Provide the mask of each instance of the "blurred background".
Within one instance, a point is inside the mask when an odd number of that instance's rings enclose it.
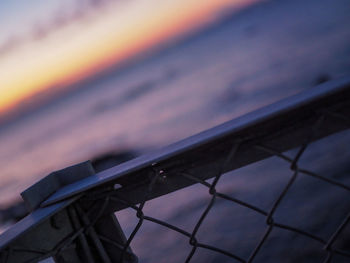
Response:
[[[41,178],[53,171],[90,159],[103,169],[113,164],[153,150],[211,127],[278,100],[332,79],[336,79],[350,74],[350,5],[348,0],[137,0],[31,0],[0,1],[0,203],[2,231],[21,216],[22,207],[18,203],[20,193]]]

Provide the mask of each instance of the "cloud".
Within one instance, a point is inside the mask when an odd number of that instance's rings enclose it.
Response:
[[[3,54],[10,52],[15,49],[23,42],[23,39],[18,38],[20,37],[13,36],[11,36],[5,40],[1,45],[0,43],[0,57]]]
[[[108,6],[111,2],[125,1],[123,0],[78,0],[74,5],[70,5],[68,9],[67,6],[62,6],[54,12],[50,18],[44,22],[38,23],[33,22],[33,24],[28,31],[29,32],[19,35],[14,35],[10,36],[1,43],[0,44],[0,57],[4,55],[8,54],[12,52],[21,46],[34,41],[39,41],[46,38],[51,34],[68,26],[76,22],[80,21],[84,19],[88,19],[91,15],[101,11]]]

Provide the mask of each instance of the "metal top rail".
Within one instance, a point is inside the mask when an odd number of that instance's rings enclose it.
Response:
[[[327,83],[310,89],[303,92],[237,118],[166,147],[150,154],[144,155],[76,182],[66,186],[60,189],[46,200],[42,205],[43,207],[60,201],[88,190],[110,182],[120,180],[121,185],[126,185],[131,174],[147,174],[151,166],[165,167],[169,168],[174,159],[180,160],[186,155],[194,154],[203,147],[207,147],[211,148],[224,138],[229,140],[244,134],[249,137],[256,137],[262,133],[269,134],[268,126],[278,127],[296,121],[296,115],[299,122],[309,117],[313,118],[318,111],[322,111],[328,106],[332,106],[333,103],[341,98],[346,102],[350,94],[350,77],[343,79]],[[284,145],[285,150],[289,149],[299,143],[295,140]],[[334,130],[339,130],[339,127],[334,127]],[[177,166],[179,165],[178,161],[175,161]],[[289,127],[294,127],[294,124]]]
[[[137,158],[83,179],[79,181],[66,186],[60,189],[42,204],[43,207],[57,202],[112,181],[126,179],[131,173],[147,173],[148,167],[178,158],[182,155],[191,152],[195,152],[204,145],[210,147],[215,144],[221,139],[225,137],[235,137],[245,132],[264,132],[261,128],[270,124],[274,126],[278,126],[285,122],[289,116],[314,114],[317,110],[324,109],[326,105],[332,105],[334,99],[338,101],[340,97],[349,98],[350,90],[350,77],[344,79],[324,84],[310,89],[303,92],[242,116],[183,140],[152,153]],[[288,144],[287,149],[292,148]]]
[[[233,142],[242,141],[239,155],[234,163],[227,166],[223,172],[226,172],[272,156],[267,152],[261,152],[250,146],[258,141],[271,146],[281,152],[288,150],[305,143],[305,138],[310,134],[309,123],[315,123],[321,116],[327,116],[322,123],[322,128],[312,140],[316,140],[349,127],[347,121],[343,122],[333,121],[340,116],[350,116],[350,76],[343,79],[326,83],[253,112],[193,136],[157,151],[137,158],[96,174],[90,175],[75,182],[70,182],[51,195],[34,211],[0,236],[0,250],[4,249],[12,242],[28,231],[88,193],[94,193],[98,194],[103,190],[111,188],[127,197],[134,205],[143,201],[145,191],[151,180],[150,176],[155,170],[162,174],[163,183],[154,187],[151,195],[147,196],[148,200],[193,184],[195,182],[175,176],[179,171],[189,170],[203,180],[213,177],[220,170],[221,164],[229,152]],[[127,207],[125,205],[118,203],[109,207],[103,212],[107,214]]]

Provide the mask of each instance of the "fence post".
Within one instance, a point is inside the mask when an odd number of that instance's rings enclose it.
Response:
[[[86,202],[82,203],[78,200],[74,200],[74,204],[68,201],[69,205],[63,207],[60,211],[48,216],[38,224],[28,229],[12,242],[10,249],[6,249],[2,254],[0,258],[2,262],[14,263],[27,262],[39,262],[50,257],[56,262],[78,263],[89,262],[102,262],[107,263],[120,261],[126,239],[117,219],[114,214],[106,215],[96,219],[96,214],[84,212],[91,205]],[[62,186],[78,181],[85,177],[95,175],[94,169],[89,161],[87,161],[52,173],[35,184],[26,190],[21,194],[28,208],[34,217],[38,214],[43,214],[48,208],[39,208],[41,203]],[[132,263],[137,262],[137,258],[128,247],[123,262]]]

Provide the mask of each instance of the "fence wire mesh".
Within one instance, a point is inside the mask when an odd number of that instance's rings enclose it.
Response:
[[[219,181],[229,162],[234,162],[235,155],[239,153],[239,148],[240,142],[236,142],[222,165],[221,171],[216,175],[213,182],[209,183],[183,171],[179,175],[207,187],[211,198],[192,231],[188,232],[176,226],[149,216],[143,214],[143,210],[146,200],[136,206],[127,201],[121,197],[105,198],[109,201],[122,202],[131,207],[136,211],[136,215],[139,219],[138,223],[124,246],[124,252],[132,242],[145,220],[161,225],[187,237],[192,248],[185,261],[190,262],[198,248],[210,250],[216,253],[220,253],[238,262],[253,262],[274,228],[278,228],[293,232],[319,242],[320,248],[326,251],[327,255],[323,262],[330,262],[335,254],[342,255],[350,260],[350,252],[333,247],[335,241],[350,220],[350,213],[345,217],[343,221],[332,235],[328,239],[324,239],[314,234],[295,227],[291,226],[275,221],[273,217],[281,202],[286,195],[298,176],[304,175],[313,177],[343,189],[350,191],[350,187],[346,185],[302,168],[298,164],[299,160],[304,152],[309,146],[310,141],[318,129],[319,125],[323,118],[321,117],[312,127],[310,136],[304,144],[300,148],[293,159],[284,154],[263,145],[258,144],[254,146],[258,149],[269,153],[282,159],[290,164],[290,168],[292,175],[288,182],[284,187],[268,212],[253,205],[219,192],[216,190],[216,186]],[[257,245],[252,251],[250,257],[245,259],[229,251],[224,250],[219,247],[217,247],[202,243],[196,239],[196,235],[206,217],[215,204],[216,198],[222,198],[234,203],[248,208],[266,217],[266,231]],[[153,179],[150,184],[148,189],[148,193],[152,192],[153,186],[160,176],[165,176],[163,170],[159,171],[155,170]],[[336,115],[341,119],[349,121],[346,116]]]
[[[276,229],[293,233],[294,236],[299,236],[316,243],[323,256],[321,262],[350,262],[350,252],[347,246],[336,244],[340,237],[349,225],[350,213],[346,215],[331,234],[326,237],[294,225],[279,221],[275,216],[282,203],[300,177],[309,177],[345,192],[343,202],[349,202],[350,186],[332,177],[322,175],[307,168],[300,164],[305,152],[311,147],[312,142],[319,138],[319,132],[323,129],[325,119],[330,118],[346,125],[350,129],[350,119],[347,115],[327,110],[317,113],[317,117],[313,123],[309,123],[307,133],[303,135],[302,142],[292,157],[270,145],[258,140],[248,141],[244,138],[236,138],[228,142],[229,146],[224,158],[220,160],[220,165],[215,169],[210,180],[192,173],[192,169],[196,164],[195,160],[191,166],[179,169],[169,169],[157,163],[151,165],[146,189],[142,194],[141,201],[133,199],[130,195],[125,194],[125,185],[120,186],[115,182],[87,191],[78,199],[61,212],[50,218],[47,228],[41,226],[43,232],[50,228],[57,229],[63,237],[58,244],[47,243],[46,248],[34,249],[36,240],[32,240],[33,246],[29,247],[26,242],[20,242],[9,246],[1,252],[1,262],[15,262],[16,257],[30,257],[24,262],[41,262],[50,257],[57,262],[115,262],[115,257],[111,258],[109,250],[115,251],[118,257],[117,262],[136,262],[137,260],[131,250],[135,239],[140,233],[146,222],[152,223],[181,235],[188,241],[189,250],[184,262],[196,262],[195,256],[200,249],[225,256],[227,262],[264,262],[257,258],[264,249],[272,234]],[[242,147],[250,147],[264,155],[274,157],[288,164],[290,176],[287,182],[279,189],[273,202],[267,209],[218,190],[218,184],[225,173],[231,170],[241,152]],[[202,227],[209,214],[214,208],[218,200],[224,200],[235,206],[241,206],[263,217],[265,221],[265,230],[253,247],[249,248],[250,252],[249,256],[243,256],[233,246],[231,250],[220,246],[220,241],[214,244],[203,242],[199,236],[199,231],[207,231]],[[145,213],[145,204],[158,195],[156,188],[163,187],[170,177],[185,180],[187,185],[198,184],[206,188],[209,198],[193,228],[189,230],[175,224]],[[122,237],[117,240],[110,236],[108,231],[101,230],[101,225],[105,224],[105,218],[117,211],[126,208],[132,209],[138,221],[127,238]],[[79,250],[78,255],[68,252],[72,250]],[[160,262],[170,262],[164,258],[156,260]],[[292,243],[286,245],[286,247],[293,247]],[[147,249],[152,250],[152,243]],[[265,188],[260,191],[270,191]],[[331,216],[333,211],[328,211]],[[230,239],[236,239],[233,235]]]

